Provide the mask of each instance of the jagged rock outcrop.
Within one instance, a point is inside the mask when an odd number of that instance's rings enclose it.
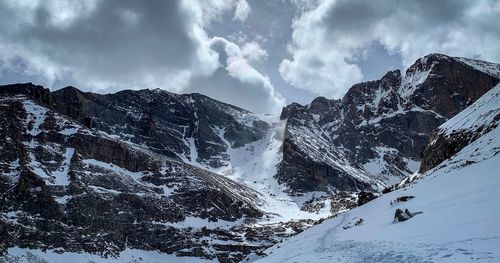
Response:
[[[435,54],[431,54],[418,60],[402,75],[399,70],[389,72],[379,80],[360,83],[352,86],[341,100],[330,100],[320,97],[305,106],[294,103],[284,108],[280,118],[287,121],[283,146],[283,159],[280,164],[276,177],[278,181],[285,184],[294,192],[304,192],[329,189],[346,190],[380,190],[380,186],[395,183],[418,169],[423,150],[429,141],[428,137],[435,128],[471,104],[500,81],[500,65],[481,61]]]
[[[448,159],[468,145],[485,134],[496,128],[500,122],[500,85],[496,85],[493,89],[489,91],[468,108],[455,116],[446,123],[437,128],[432,134],[430,138],[431,142],[426,146],[424,150],[422,163],[419,172],[423,173],[437,166],[443,161]]]
[[[357,206],[361,206],[376,198],[377,196],[374,194],[370,192],[365,192],[363,191],[358,194]]]

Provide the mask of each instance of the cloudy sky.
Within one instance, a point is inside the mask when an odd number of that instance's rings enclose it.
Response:
[[[341,98],[350,86],[357,82],[379,78],[388,70],[405,68],[421,56],[435,52],[500,62],[500,0],[379,0],[267,0],[147,0],[0,0],[0,83],[31,82],[41,84],[54,90],[71,84],[83,90],[105,93],[126,89],[160,88],[179,93],[197,92],[260,113],[276,113],[287,103],[296,102],[307,104],[315,97]]]

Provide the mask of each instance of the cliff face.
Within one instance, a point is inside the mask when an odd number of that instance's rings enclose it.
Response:
[[[260,219],[265,214],[257,207],[262,201],[257,192],[226,178],[159,154],[139,145],[120,141],[99,131],[88,128],[53,110],[51,106],[58,99],[39,86],[26,85],[0,87],[0,123],[0,208],[1,250],[12,246],[92,252],[105,256],[115,256],[126,247],[147,250],[155,250],[187,256],[211,258],[217,257],[230,262],[240,259],[250,252],[268,246],[273,239],[266,243],[238,245],[245,230],[242,226],[243,221]],[[200,241],[202,237],[231,240],[233,246],[217,246]],[[219,222],[220,228],[211,227],[210,222]],[[231,230],[231,226],[240,226],[240,230]],[[203,250],[210,247],[210,252]]]
[[[402,75],[399,70],[389,72],[380,80],[361,83],[354,85],[341,100],[330,100],[320,97],[305,106],[292,104],[284,108],[281,117],[287,120],[283,150],[283,160],[280,164],[276,177],[279,182],[286,184],[294,191],[303,192],[334,188],[338,190],[367,190],[394,183],[417,170],[425,147],[428,143],[431,132],[441,124],[474,102],[500,81],[500,65],[481,61],[432,54],[418,60]]]
[[[269,129],[269,125],[250,112],[209,98],[199,94],[187,94],[179,95],[160,90],[121,91],[117,93],[104,95],[91,93],[84,93],[73,87],[67,87],[53,93],[56,103],[57,110],[72,118],[109,134],[115,135],[122,140],[145,146],[154,151],[178,160],[195,163],[200,163],[209,167],[218,168],[225,165],[229,160],[228,149],[232,147],[239,147],[263,138]]]

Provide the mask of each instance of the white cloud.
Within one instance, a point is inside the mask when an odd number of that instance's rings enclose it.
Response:
[[[260,45],[256,42],[247,42],[246,44],[245,42],[241,49],[241,56],[249,60],[249,61],[258,62],[265,60],[268,58],[268,54],[266,50],[262,49]]]
[[[217,54],[210,47],[210,39],[205,31],[204,27],[223,12],[231,9],[234,5],[234,1],[222,0],[208,0],[148,1],[142,4],[132,0],[119,0],[59,1],[52,0],[12,1],[5,0],[0,2],[0,61],[7,66],[13,61],[22,60],[25,65],[22,74],[44,77],[49,84],[66,77],[71,79],[72,84],[88,90],[96,90],[105,89],[109,91],[127,88],[162,88],[179,92],[187,85],[191,76],[207,76],[214,73],[218,66]]]
[[[219,54],[219,60],[220,66],[213,75],[209,77],[200,77],[194,78],[190,84],[189,91],[202,93],[225,102],[231,103],[257,113],[278,113],[287,101],[276,91],[269,78],[256,70],[252,64],[261,62],[267,58],[267,52],[261,48],[259,44],[254,42],[246,43],[241,47],[234,43],[220,37],[213,37],[210,42],[212,49]]]
[[[269,55],[257,42],[243,42],[236,44],[220,37],[209,37],[205,29],[212,21],[220,19],[223,12],[231,11],[237,4],[236,13],[243,20],[251,9],[245,1],[221,0],[207,0],[149,1],[142,3],[131,0],[83,1],[85,2],[47,0],[21,1],[0,1],[0,63],[3,72],[6,68],[20,70],[14,67],[16,61],[22,61],[21,74],[37,77],[43,76],[49,84],[65,78],[71,78],[71,84],[92,91],[104,90],[108,92],[124,89],[149,88],[161,88],[176,92],[196,91],[257,112],[278,112],[286,101],[275,90],[268,77],[260,73],[252,64],[262,63]]]
[[[476,57],[494,61],[500,61],[500,50],[498,46],[500,39],[500,28],[492,21],[500,21],[500,0],[459,1],[452,0],[444,1],[397,1],[326,0],[316,5],[310,5],[294,20],[292,41],[289,47],[293,58],[284,60],[280,65],[280,73],[285,80],[294,86],[311,91],[317,94],[332,97],[340,97],[353,84],[362,80],[363,76],[360,67],[353,62],[354,58],[359,57],[377,40],[387,51],[400,54],[405,65],[413,63],[416,59],[429,53],[436,52],[457,56]]]
[[[309,93],[290,89],[280,77],[293,86],[329,97],[339,97],[353,84],[363,79],[363,72],[357,63],[361,63],[365,53],[376,41],[379,52],[384,49],[402,58],[407,66],[419,57],[431,52],[442,52],[447,54],[482,58],[499,62],[500,27],[493,22],[499,20],[500,0],[387,1],[335,0],[284,0],[279,4],[258,1],[250,3],[253,12],[259,12],[261,19],[248,18],[250,7],[247,1],[231,0],[183,0],[138,2],[134,0],[91,0],[85,1],[57,0],[0,0],[0,63],[3,74],[11,69],[39,80],[41,75],[50,83],[61,81],[84,89],[113,91],[134,88],[162,88],[176,92],[197,91],[245,108],[261,112],[275,112],[285,101],[275,90],[274,83],[281,93],[296,100],[308,100]],[[288,21],[294,12],[298,13],[292,24],[293,34],[288,47],[291,55],[287,60],[283,45],[289,34]],[[274,12],[288,12],[286,16],[275,16]],[[297,5],[296,10],[285,5],[291,2]],[[217,38],[213,36],[221,34],[225,38]]]
[[[251,10],[251,9],[247,1],[245,0],[238,0],[237,4],[236,2],[236,7],[233,20],[234,19],[236,19],[242,21],[242,22],[246,20]]]

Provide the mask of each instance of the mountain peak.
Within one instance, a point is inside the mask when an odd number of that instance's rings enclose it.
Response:
[[[292,103],[283,109],[281,119],[287,119],[285,147],[283,149],[284,159],[278,172],[278,178],[293,187],[299,182],[308,182],[309,187],[306,191],[325,189],[325,183],[335,187],[339,190],[360,189],[369,189],[369,185],[375,187],[380,184],[393,183],[417,170],[422,157],[421,153],[428,142],[428,135],[441,124],[471,104],[499,82],[500,78],[491,73],[499,64],[452,57],[441,54],[433,53],[419,59],[408,68],[404,77],[399,70],[390,71],[378,80],[364,82],[353,85],[338,104],[323,97],[318,97],[307,107]],[[350,177],[351,181],[344,181],[336,176],[343,178]],[[346,167],[355,167],[360,169],[346,169]]]
[[[49,90],[40,85],[36,85],[31,82],[26,82],[28,83],[19,83],[3,85],[0,85],[0,93],[3,94],[18,94],[33,95],[37,93],[43,93],[49,91]]]

